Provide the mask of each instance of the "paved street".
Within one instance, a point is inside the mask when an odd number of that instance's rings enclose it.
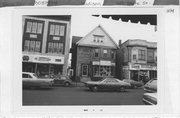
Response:
[[[144,92],[142,88],[136,89],[127,89],[126,92],[117,92],[109,91],[91,92],[88,88],[84,87],[55,87],[51,89],[27,89],[23,90],[23,105],[143,105],[142,98]]]

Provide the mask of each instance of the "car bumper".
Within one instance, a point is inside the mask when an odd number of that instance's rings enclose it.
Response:
[[[144,104],[149,105],[157,105],[157,95],[156,97],[148,93],[149,94],[145,93],[143,96],[143,99],[142,100]],[[152,94],[154,94],[153,92]]]

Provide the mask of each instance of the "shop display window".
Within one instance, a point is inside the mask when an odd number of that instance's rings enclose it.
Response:
[[[110,77],[114,74],[112,74],[112,68],[114,67],[108,66],[100,66],[96,65],[94,66],[93,67],[93,76],[96,77]]]

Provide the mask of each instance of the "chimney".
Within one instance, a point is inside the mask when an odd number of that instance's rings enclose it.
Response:
[[[121,47],[121,40],[119,40],[119,47]]]

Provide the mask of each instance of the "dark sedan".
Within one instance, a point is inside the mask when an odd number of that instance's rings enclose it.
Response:
[[[72,85],[72,80],[68,78],[70,77],[67,76],[61,76],[59,77],[54,79],[54,85],[57,85],[55,86],[59,85],[66,86],[67,87],[71,85]]]
[[[106,78],[104,79],[103,79],[99,81],[89,81],[85,83],[86,86],[90,88],[89,89],[95,92],[99,90],[112,90],[125,91],[125,89],[130,87],[130,84],[126,82],[124,82],[118,79],[114,78]]]

